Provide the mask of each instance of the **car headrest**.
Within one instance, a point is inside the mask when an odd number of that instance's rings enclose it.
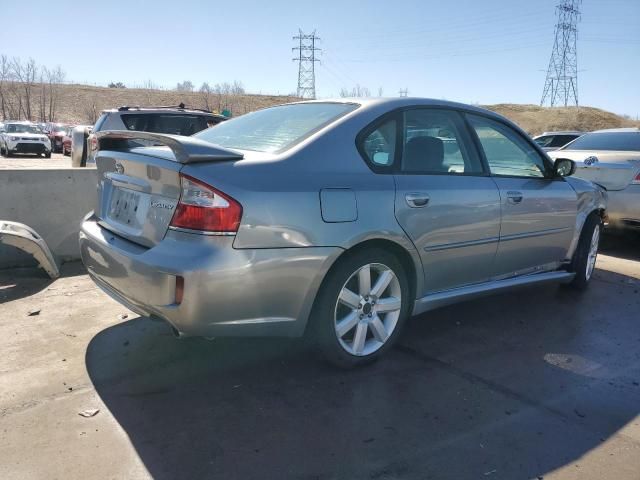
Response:
[[[440,138],[427,136],[413,137],[406,145],[404,155],[403,169],[406,171],[412,171],[441,172],[446,171],[443,164],[444,160],[444,151],[443,142]]]

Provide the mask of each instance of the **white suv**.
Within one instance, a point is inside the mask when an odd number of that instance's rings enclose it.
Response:
[[[219,123],[227,119],[225,116],[215,114],[207,110],[188,108],[183,104],[176,106],[146,107],[136,107],[123,106],[116,109],[104,110],[93,128],[92,134],[88,136],[88,145],[87,162],[94,163],[94,156],[97,149],[97,142],[94,134],[101,131],[110,130],[128,130],[189,136]],[[136,140],[137,143],[144,144],[144,141]]]
[[[10,157],[14,154],[32,154],[43,155],[47,158],[51,158],[51,144],[49,138],[41,130],[38,126],[28,122],[7,122],[0,130],[0,153],[6,157]]]

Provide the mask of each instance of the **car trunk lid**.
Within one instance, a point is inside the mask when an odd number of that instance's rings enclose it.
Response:
[[[575,176],[584,179],[589,180],[609,190],[621,190],[627,187],[634,179],[640,170],[640,152],[618,151],[607,151],[559,150],[548,153],[553,158],[568,158],[576,162],[576,169]]]
[[[96,164],[98,176],[98,205],[95,213],[103,227],[131,241],[147,247],[152,247],[163,239],[169,227],[180,198],[181,188],[180,171],[185,164],[237,160],[243,158],[241,153],[229,150],[189,137],[153,134],[142,132],[98,132],[99,150],[96,156]],[[152,141],[160,146],[142,148],[134,146],[137,139]]]

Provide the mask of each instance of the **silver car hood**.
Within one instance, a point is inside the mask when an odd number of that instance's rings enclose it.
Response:
[[[603,186],[608,190],[621,190],[627,187],[640,171],[640,152],[624,151],[596,151],[574,150],[566,149],[547,153],[552,159],[561,158],[567,158],[575,161],[577,168],[574,176],[585,179]]]

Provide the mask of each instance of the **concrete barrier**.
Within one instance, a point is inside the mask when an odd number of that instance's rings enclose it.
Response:
[[[79,258],[78,238],[79,225],[85,214],[95,208],[97,176],[95,168],[66,168],[64,169],[44,169],[0,170],[0,219],[24,223],[36,230],[44,239],[58,261],[67,261]],[[13,247],[0,245],[0,268],[31,265],[37,264],[31,257]]]

